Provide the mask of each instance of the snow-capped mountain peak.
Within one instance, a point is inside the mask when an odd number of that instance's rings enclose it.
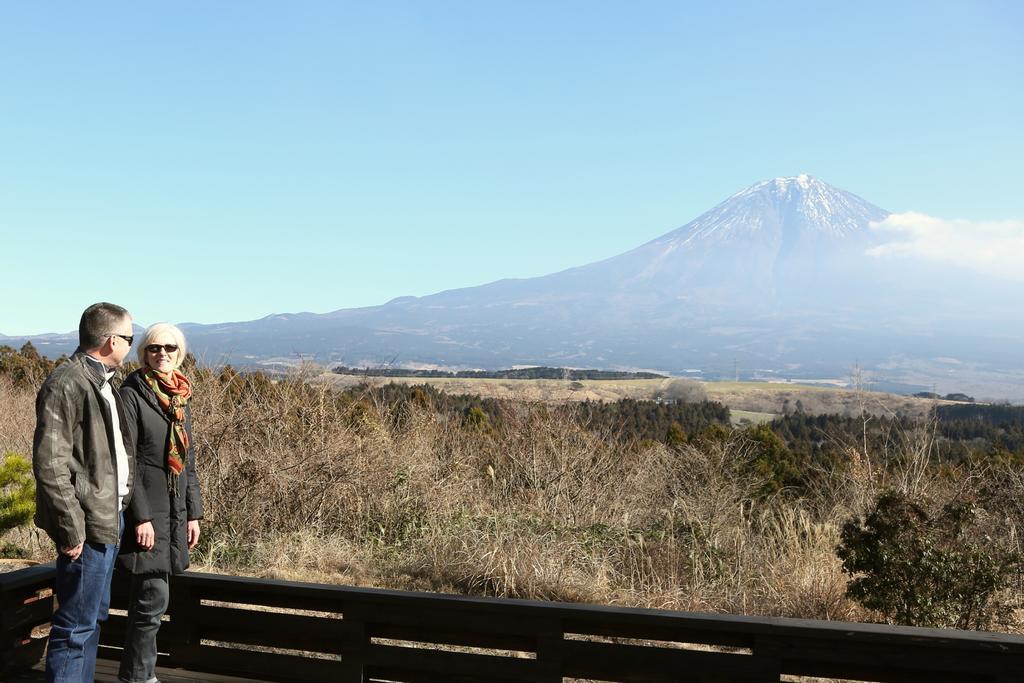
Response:
[[[889,213],[852,194],[834,187],[807,174],[761,181],[733,195],[717,206],[686,225],[657,239],[656,243],[673,244],[676,248],[703,241],[724,242],[745,241],[775,237],[787,242],[806,238],[845,238],[856,235],[867,235],[870,222],[884,219]]]

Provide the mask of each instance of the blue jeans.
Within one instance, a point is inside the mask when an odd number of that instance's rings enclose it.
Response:
[[[59,606],[53,617],[46,661],[46,683],[93,683],[100,632],[100,623],[107,619],[110,600],[110,585],[117,552],[117,545],[86,542],[78,559],[71,561],[64,553],[59,553],[56,565],[56,596]]]

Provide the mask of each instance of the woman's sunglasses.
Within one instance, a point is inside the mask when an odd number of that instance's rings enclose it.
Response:
[[[167,354],[172,354],[178,351],[178,345],[172,344],[150,344],[145,347],[146,352],[155,354],[159,353],[162,348]]]

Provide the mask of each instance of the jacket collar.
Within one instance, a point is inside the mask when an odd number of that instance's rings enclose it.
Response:
[[[102,364],[94,360],[80,348],[72,355],[70,362],[76,362],[84,369],[85,374],[98,390],[107,382],[107,375],[102,368]]]
[[[167,421],[171,421],[167,417],[156,396],[152,389],[142,378],[142,369],[140,368],[129,375],[122,384],[122,387],[127,387],[134,390],[162,417]]]

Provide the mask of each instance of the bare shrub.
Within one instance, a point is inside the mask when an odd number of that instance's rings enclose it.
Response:
[[[32,453],[32,439],[35,423],[35,413],[34,409],[35,393],[32,389],[17,385],[10,377],[0,373],[0,451],[7,452]]]
[[[834,550],[839,542],[839,529],[833,519],[818,519],[800,507],[779,506],[764,515],[759,524],[762,538],[761,579],[753,600],[765,613],[782,616],[832,620],[854,620],[864,613],[846,595],[847,580]]]

